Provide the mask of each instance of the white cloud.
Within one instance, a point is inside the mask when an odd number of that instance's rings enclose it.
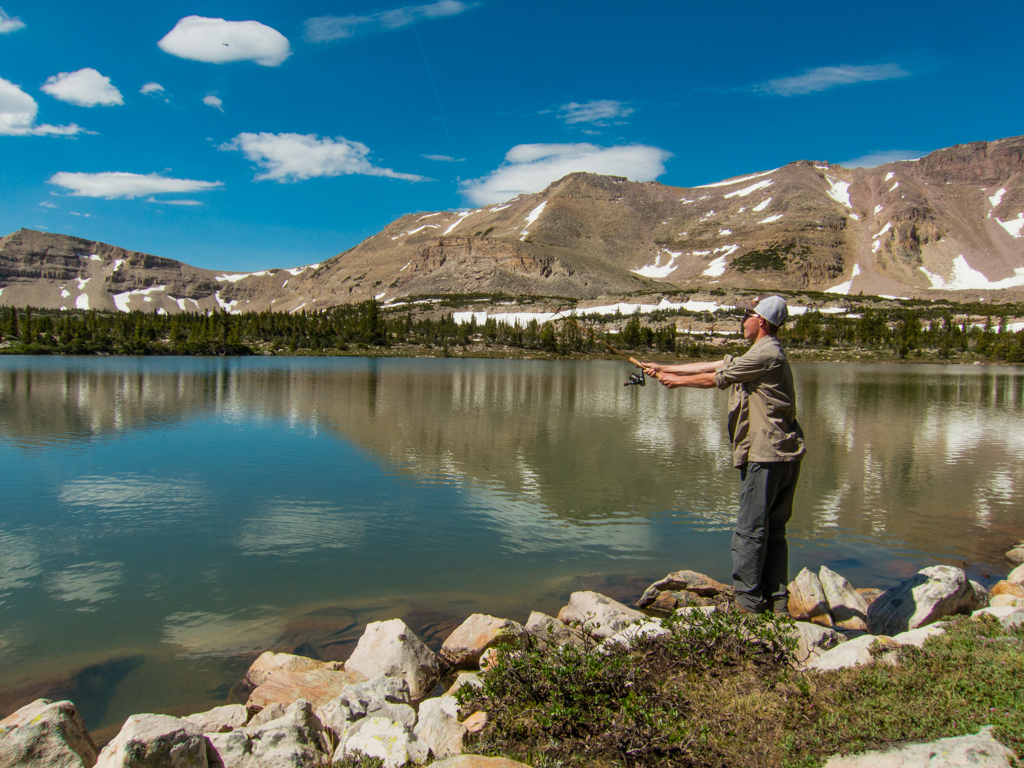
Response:
[[[783,96],[801,95],[826,90],[836,86],[864,82],[879,81],[904,77],[911,74],[895,63],[888,64],[855,66],[850,65],[823,67],[808,70],[802,75],[770,80],[754,86],[752,90]]]
[[[611,100],[596,100],[585,103],[570,102],[559,107],[561,114],[558,116],[568,124],[586,122],[604,126],[610,120],[625,117],[631,114],[636,110],[623,106],[622,102]]]
[[[570,173],[582,171],[606,175],[624,176],[639,181],[653,180],[665,172],[664,162],[672,156],[670,152],[653,146],[631,145],[606,148],[587,143],[573,144],[522,144],[512,148],[506,155],[504,164],[486,176],[463,182],[463,191],[475,205],[485,205],[504,201],[524,193],[534,193]]]
[[[58,135],[73,136],[83,131],[76,123],[64,126],[42,125],[35,125],[35,120],[38,109],[37,101],[12,82],[0,78],[0,135]]]
[[[277,67],[292,54],[289,41],[278,31],[257,21],[229,21],[219,18],[209,18],[198,16],[188,16],[179,20],[173,29],[158,42],[158,46],[165,52],[180,58],[218,64],[239,61],[252,61],[261,66]]]
[[[48,78],[40,90],[62,101],[85,107],[123,105],[123,97],[117,88],[113,86],[109,78],[92,68],[85,68],[71,73],[63,72]]]
[[[431,154],[423,154],[422,157],[429,160],[441,162],[463,162],[465,158],[456,158],[447,155]]]
[[[155,82],[147,82],[140,88],[139,93],[146,95],[160,93],[162,94],[165,90],[163,86]]]
[[[171,200],[158,200],[153,197],[149,197],[146,202],[153,203],[165,204],[183,206],[200,206],[204,204],[200,201],[187,199]]]
[[[202,99],[202,103],[219,110],[223,113],[224,111],[222,106],[223,102],[220,98],[212,94],[208,94]]]
[[[18,17],[11,17],[0,7],[0,34],[7,34],[21,29],[27,26]]]
[[[308,19],[305,23],[305,38],[307,42],[320,43],[353,37],[357,35],[397,29],[425,19],[439,18],[457,15],[476,7],[479,3],[464,3],[457,0],[440,0],[440,2],[416,6],[408,6],[363,16],[354,15],[342,17],[327,16]]]
[[[840,162],[836,164],[846,168],[870,168],[894,162],[917,160],[927,153],[919,151],[891,150],[873,152],[857,158]]]
[[[71,190],[71,196],[100,197],[111,199],[119,198],[130,199],[155,194],[203,191],[222,186],[222,182],[212,182],[164,177],[154,173],[146,175],[120,172],[82,173],[58,172],[49,179],[49,183]]]
[[[367,158],[371,150],[362,143],[348,140],[343,137],[321,139],[315,134],[304,135],[293,133],[242,133],[218,148],[223,151],[240,151],[263,170],[254,180],[298,181],[318,177],[328,177],[353,174],[390,177],[412,181],[426,181],[425,177],[374,166]]]
[[[39,206],[51,209],[55,209],[60,207],[52,202],[44,201],[39,203]]]

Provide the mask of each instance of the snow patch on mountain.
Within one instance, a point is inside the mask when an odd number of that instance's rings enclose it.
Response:
[[[953,276],[948,282],[940,275],[931,272],[922,266],[918,268],[930,279],[932,289],[941,290],[1003,289],[1024,286],[1024,268],[1015,268],[1013,277],[1007,278],[997,281],[990,281],[984,274],[970,266],[962,254],[956,257],[953,262]]]

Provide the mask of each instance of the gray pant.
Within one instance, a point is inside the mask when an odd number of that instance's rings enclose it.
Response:
[[[788,547],[786,539],[786,525],[792,514],[793,502],[800,469],[800,461],[763,463],[749,462],[741,468],[740,508],[732,541],[733,576],[736,603],[752,611],[784,611],[787,605],[788,567]]]

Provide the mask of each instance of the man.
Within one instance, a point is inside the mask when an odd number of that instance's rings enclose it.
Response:
[[[668,388],[686,387],[730,389],[728,427],[733,449],[733,461],[741,476],[740,506],[732,542],[734,594],[738,611],[787,613],[788,549],[784,530],[790,518],[804,447],[803,434],[797,420],[793,374],[775,333],[788,318],[788,309],[784,298],[771,296],[737,308],[743,309],[742,334],[752,345],[741,357],[726,356],[717,362],[664,365],[644,362],[641,367]]]

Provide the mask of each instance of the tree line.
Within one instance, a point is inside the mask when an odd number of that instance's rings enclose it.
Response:
[[[316,354],[382,351],[396,345],[413,345],[449,354],[471,346],[498,351],[502,348],[543,352],[554,355],[596,354],[608,351],[606,344],[622,351],[643,353],[653,351],[696,357],[722,353],[721,345],[713,346],[709,335],[679,333],[674,318],[662,311],[648,317],[650,325],[639,314],[581,318],[540,323],[534,319],[523,325],[488,318],[485,322],[456,322],[452,313],[442,313],[440,317],[414,316],[411,310],[387,310],[374,300],[291,314],[267,311],[232,314],[220,311],[169,315],[136,311],[126,313],[89,310],[47,310],[0,307],[0,341],[5,352],[26,354],[235,355],[271,353]],[[978,325],[950,313],[938,315],[923,306],[883,311],[869,307],[858,315],[831,314],[812,311],[798,316],[779,332],[788,348],[816,350],[835,349],[888,350],[901,359],[929,353],[945,359],[967,354],[1013,363],[1024,362],[1024,331],[1011,331],[1002,317],[992,317]],[[730,320],[706,314],[705,321],[715,321],[717,329],[732,330]],[[745,345],[737,336],[731,345],[738,351]]]

